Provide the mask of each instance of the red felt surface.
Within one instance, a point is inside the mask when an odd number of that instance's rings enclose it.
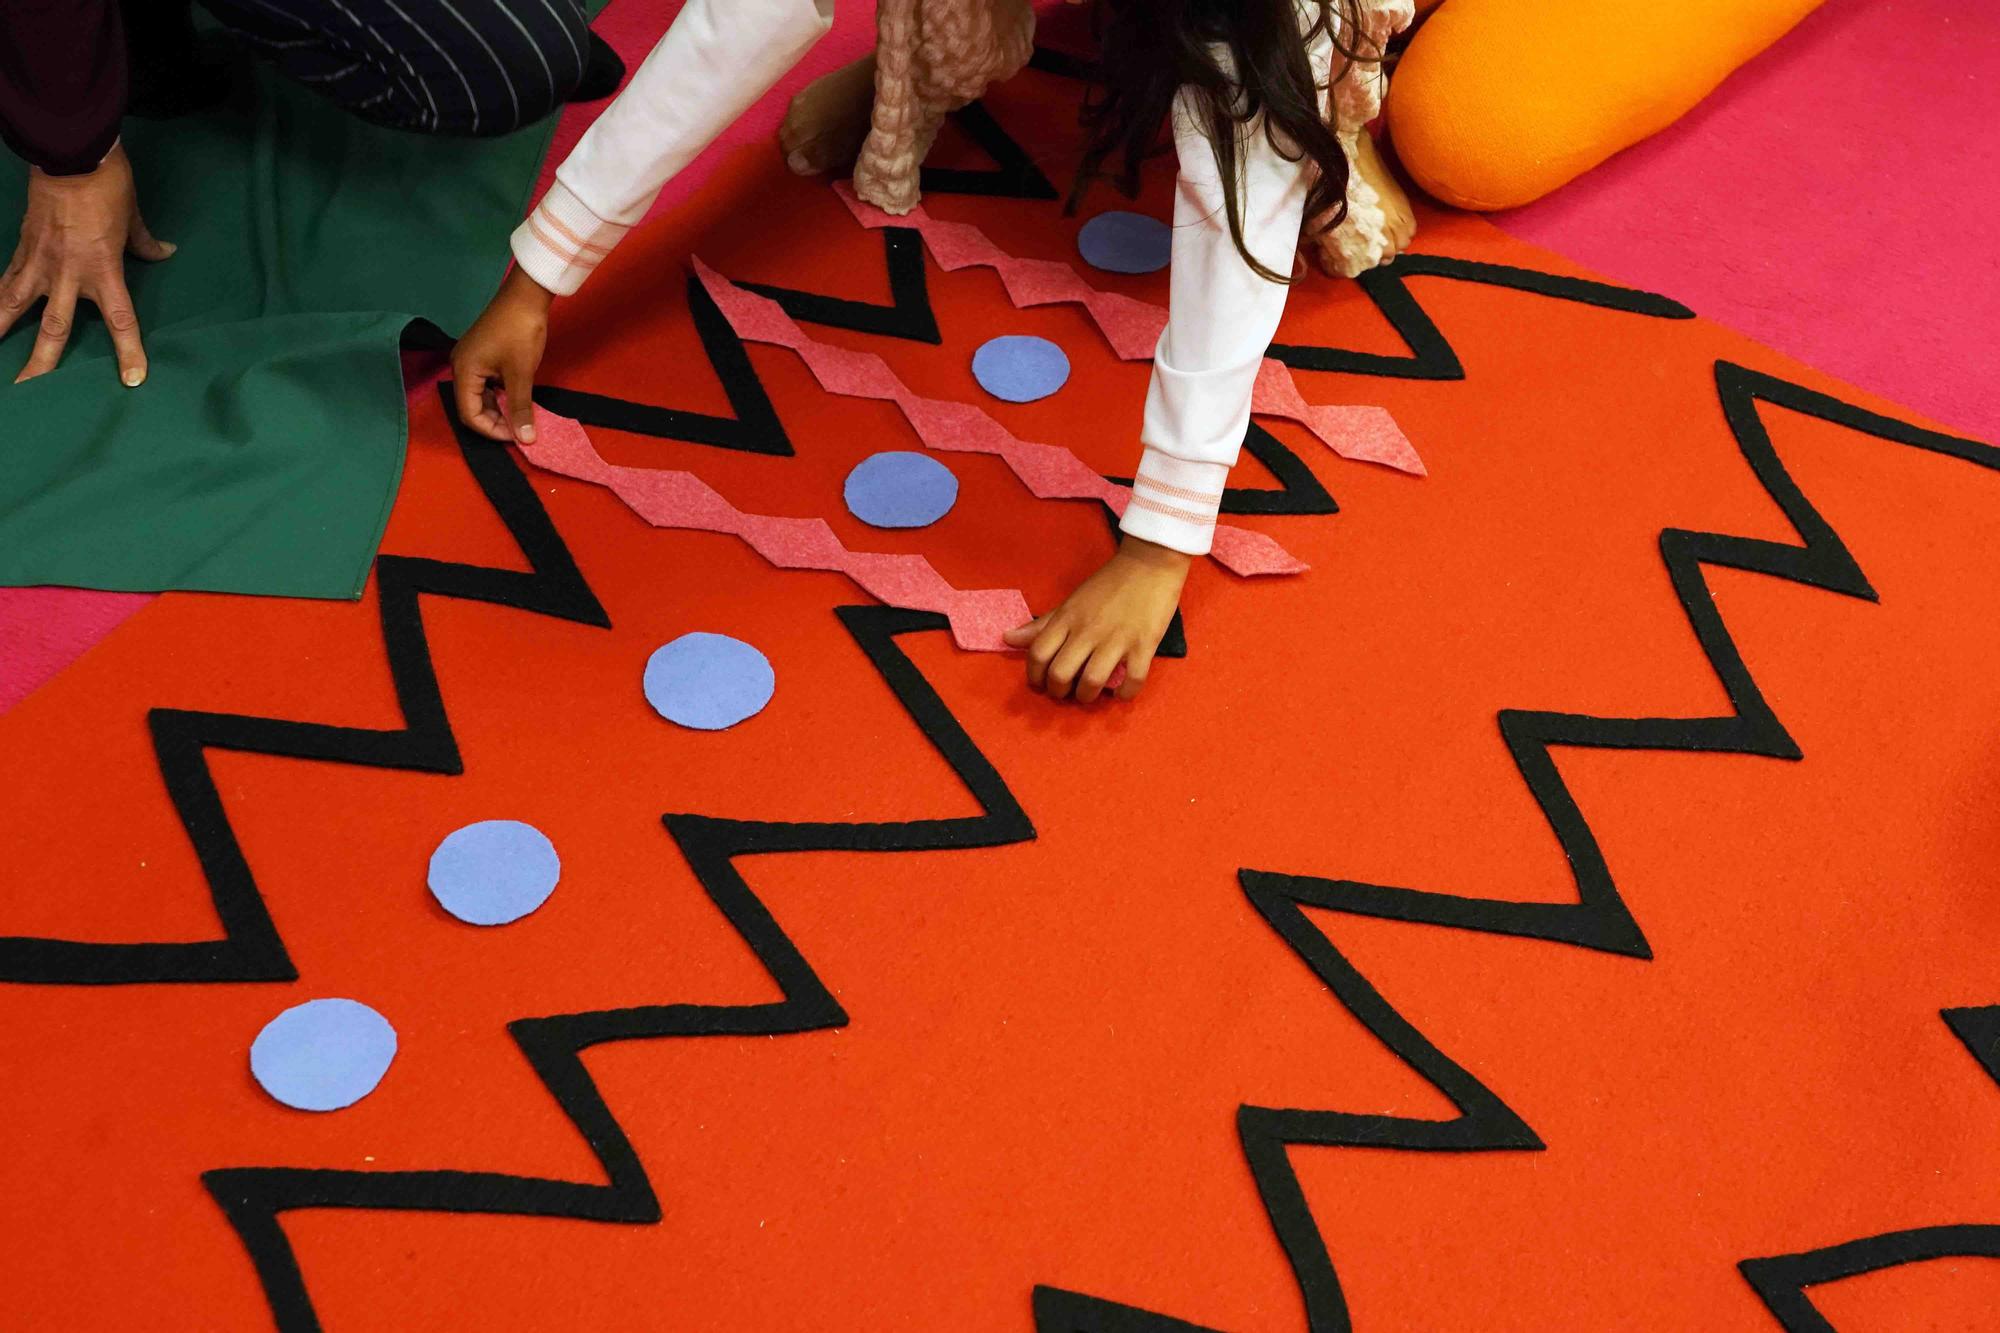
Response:
[[[356,1211],[296,1212],[284,1224],[327,1328],[1030,1329],[1029,1290],[1048,1282],[1243,1333],[1301,1327],[1298,1296],[1237,1144],[1241,1103],[1445,1117],[1451,1107],[1356,1021],[1250,907],[1235,877],[1244,866],[1534,901],[1574,897],[1563,856],[1496,734],[1499,709],[1696,717],[1725,706],[1660,562],[1663,527],[1795,539],[1724,427],[1711,367],[1722,356],[1900,414],[1729,333],[1427,277],[1411,284],[1466,366],[1462,382],[1300,375],[1312,399],[1388,406],[1431,467],[1427,480],[1333,460],[1294,425],[1274,428],[1340,499],[1337,516],[1244,518],[1313,565],[1302,578],[1247,581],[1200,569],[1186,600],[1190,658],[1160,665],[1137,706],[1075,711],[1026,693],[1018,662],[917,634],[902,643],[1037,826],[1034,842],[981,850],[746,857],[742,875],[852,1017],[840,1031],[600,1044],[582,1057],[660,1194],[659,1225]],[[1533,941],[1317,912],[1312,919],[1392,1005],[1532,1124],[1548,1151],[1463,1155],[1327,1148],[1291,1154],[1360,1328],[1774,1328],[1735,1263],[1903,1227],[2000,1219],[2000,1093],[1937,1017],[1940,1007],[1998,1002],[2000,650],[2000,475],[1767,407],[1776,452],[1867,573],[1878,604],[1742,571],[1709,570],[1719,610],[1804,760],[1562,749],[1555,756],[1656,956],[1648,962]],[[198,1179],[213,1166],[456,1167],[599,1181],[599,1166],[504,1033],[510,1019],[624,1005],[767,1001],[776,991],[665,836],[666,811],[767,819],[928,819],[975,807],[830,612],[856,595],[838,575],[776,571],[731,537],[651,529],[602,488],[528,474],[613,628],[429,596],[422,611],[465,771],[455,778],[218,752],[208,757],[238,838],[301,975],[293,984],[0,988],[4,1323],[63,1328],[264,1328],[270,1319],[244,1250]],[[145,737],[152,705],[388,727],[398,722],[372,590],[358,606],[187,596],[164,599],[0,724],[15,783],[0,815],[9,861],[0,932],[101,940],[212,938],[218,924]],[[880,246],[831,195],[760,158],[718,178],[678,223],[634,238],[564,316],[548,380],[702,412],[729,411],[685,314],[685,257],[697,250],[730,277],[884,301]],[[1101,513],[1034,500],[993,460],[965,459],[959,504],[932,529],[882,533],[844,514],[840,480],[861,457],[909,442],[894,406],[826,394],[790,352],[749,354],[798,451],[776,458],[595,430],[613,463],[681,467],[768,513],[823,518],[850,544],[921,553],[957,587],[1021,587],[1044,607],[1110,549]],[[1068,348],[1077,373],[1048,401],[993,409],[1020,436],[1063,443],[1104,472],[1129,469],[1147,367],[1117,360],[1071,307],[1015,311],[987,273],[930,274],[943,348],[817,329],[828,342],[878,353],[918,393],[974,402],[968,352],[996,333],[1041,333]],[[278,1009],[318,994],[361,998],[396,1023],[402,1047],[381,1089],[350,1110],[316,1118],[272,1105],[248,1077],[247,1043]],[[434,907],[422,869],[445,831],[494,816],[530,820],[557,844],[565,876],[544,909],[506,929],[470,930]],[[638,688],[648,652],[696,628],[735,634],[770,655],[780,686],[768,710],[727,733],[661,724]],[[520,567],[431,404],[420,410],[387,551]],[[1974,1327],[1990,1315],[1991,1264],[1951,1260],[1835,1285],[1821,1299],[1843,1328]],[[1313,280],[1295,292],[1284,341],[1402,351],[1354,286]],[[1029,256],[1067,258],[1075,229],[1050,203],[937,197],[929,206]],[[1470,219],[1428,217],[1421,249],[1566,273],[1579,271]],[[1030,78],[998,105],[1003,124],[1049,152],[1062,86]],[[1157,301],[1166,275],[1099,280]]]

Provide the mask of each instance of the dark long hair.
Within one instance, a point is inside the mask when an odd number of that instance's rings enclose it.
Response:
[[[1093,180],[1110,178],[1129,194],[1136,190],[1141,163],[1155,152],[1176,96],[1183,87],[1190,90],[1191,109],[1214,148],[1231,237],[1251,268],[1273,282],[1289,281],[1249,252],[1244,240],[1239,186],[1243,129],[1262,114],[1263,131],[1275,149],[1292,160],[1309,159],[1318,169],[1305,206],[1308,222],[1329,228],[1344,217],[1349,163],[1328,118],[1327,91],[1317,84],[1308,47],[1323,34],[1332,36],[1337,52],[1332,81],[1349,76],[1354,64],[1379,62],[1382,53],[1355,48],[1362,40],[1357,0],[1095,0],[1092,16],[1100,57],[1098,77],[1082,114],[1088,141],[1070,203],[1073,209]],[[1229,52],[1227,62],[1217,58],[1217,46]]]

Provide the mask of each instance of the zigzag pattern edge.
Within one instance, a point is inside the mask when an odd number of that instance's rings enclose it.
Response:
[[[1288,1155],[1293,1146],[1365,1147],[1423,1151],[1534,1151],[1545,1147],[1529,1125],[1492,1090],[1448,1056],[1386,1000],[1304,912],[1305,907],[1487,934],[1524,937],[1644,960],[1652,956],[1642,930],[1620,896],[1602,851],[1551,755],[1553,747],[1728,753],[1796,760],[1803,754],[1767,703],[1738,651],[1708,588],[1704,565],[1748,570],[1864,600],[1878,600],[1859,565],[1780,461],[1757,404],[1771,404],[1888,441],[2000,471],[2000,447],[1899,422],[1774,375],[1718,360],[1714,378],[1724,419],[1757,480],[1802,540],[1796,545],[1710,532],[1666,528],[1659,537],[1662,559],[1708,664],[1724,686],[1732,712],[1710,718],[1614,718],[1508,709],[1497,716],[1501,736],[1571,866],[1578,898],[1572,903],[1516,902],[1244,868],[1238,877],[1254,908],[1346,1008],[1381,1042],[1455,1104],[1460,1115],[1447,1121],[1323,1110],[1242,1106],[1237,1117],[1240,1142],[1270,1222],[1293,1274],[1311,1333],[1345,1333],[1353,1326],[1335,1266]],[[2000,1252],[2000,1227],[1950,1226],[1898,1234],[1786,1259],[1748,1262],[1746,1274],[1790,1331],[1830,1329],[1795,1288],[1864,1255],[1873,1269],[1938,1255]],[[1035,1298],[1038,1333],[1216,1333],[1164,1315],[1072,1291],[1040,1287]]]

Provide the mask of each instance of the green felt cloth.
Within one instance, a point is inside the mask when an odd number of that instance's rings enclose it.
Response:
[[[135,391],[119,385],[109,339],[94,310],[80,304],[78,327],[59,370],[23,385],[10,385],[34,343],[33,320],[0,343],[0,585],[55,584],[130,590],[195,589],[331,598],[359,596],[400,479],[407,424],[398,339],[414,317],[458,333],[475,317],[505,268],[507,235],[523,213],[554,119],[499,140],[434,139],[369,127],[242,56],[231,101],[204,114],[166,122],[127,121],[124,134],[149,228],[180,250],[161,265],[127,264],[150,361],[149,381]],[[26,173],[0,169],[0,236],[21,216]]]

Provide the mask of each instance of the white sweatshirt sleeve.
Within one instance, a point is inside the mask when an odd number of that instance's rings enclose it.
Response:
[[[571,295],[649,208],[665,184],[796,64],[831,27],[833,0],[689,0],[623,91],[592,126],[557,170],[555,183],[512,236],[512,250],[521,269],[538,284],[558,295]]]
[[[1144,448],[1121,529],[1127,534],[1193,555],[1208,553],[1223,491],[1247,430],[1255,379],[1286,306],[1289,286],[1262,277],[1245,262],[1230,233],[1224,196],[1212,145],[1178,98],[1172,123],[1179,164],[1171,260],[1169,321],[1158,344],[1140,437]],[[1291,274],[1315,168],[1307,159],[1290,160],[1270,143],[1261,118],[1241,128],[1238,181],[1243,241],[1264,266],[1277,274]],[[1331,69],[1336,48],[1321,34],[1310,54],[1323,86]],[[1372,67],[1347,73],[1379,97],[1380,70]],[[1407,10],[1407,0],[1368,0],[1367,9]]]
[[[1248,426],[1254,381],[1286,305],[1289,287],[1260,276],[1245,260],[1231,237],[1214,149],[1178,99],[1172,124],[1179,161],[1171,261],[1169,321],[1157,345],[1141,434],[1144,450],[1121,527],[1127,534],[1197,556],[1209,550],[1221,496]],[[1245,127],[1238,179],[1243,243],[1269,270],[1282,275],[1291,273],[1313,169],[1308,160],[1288,161],[1271,146],[1260,121]]]

